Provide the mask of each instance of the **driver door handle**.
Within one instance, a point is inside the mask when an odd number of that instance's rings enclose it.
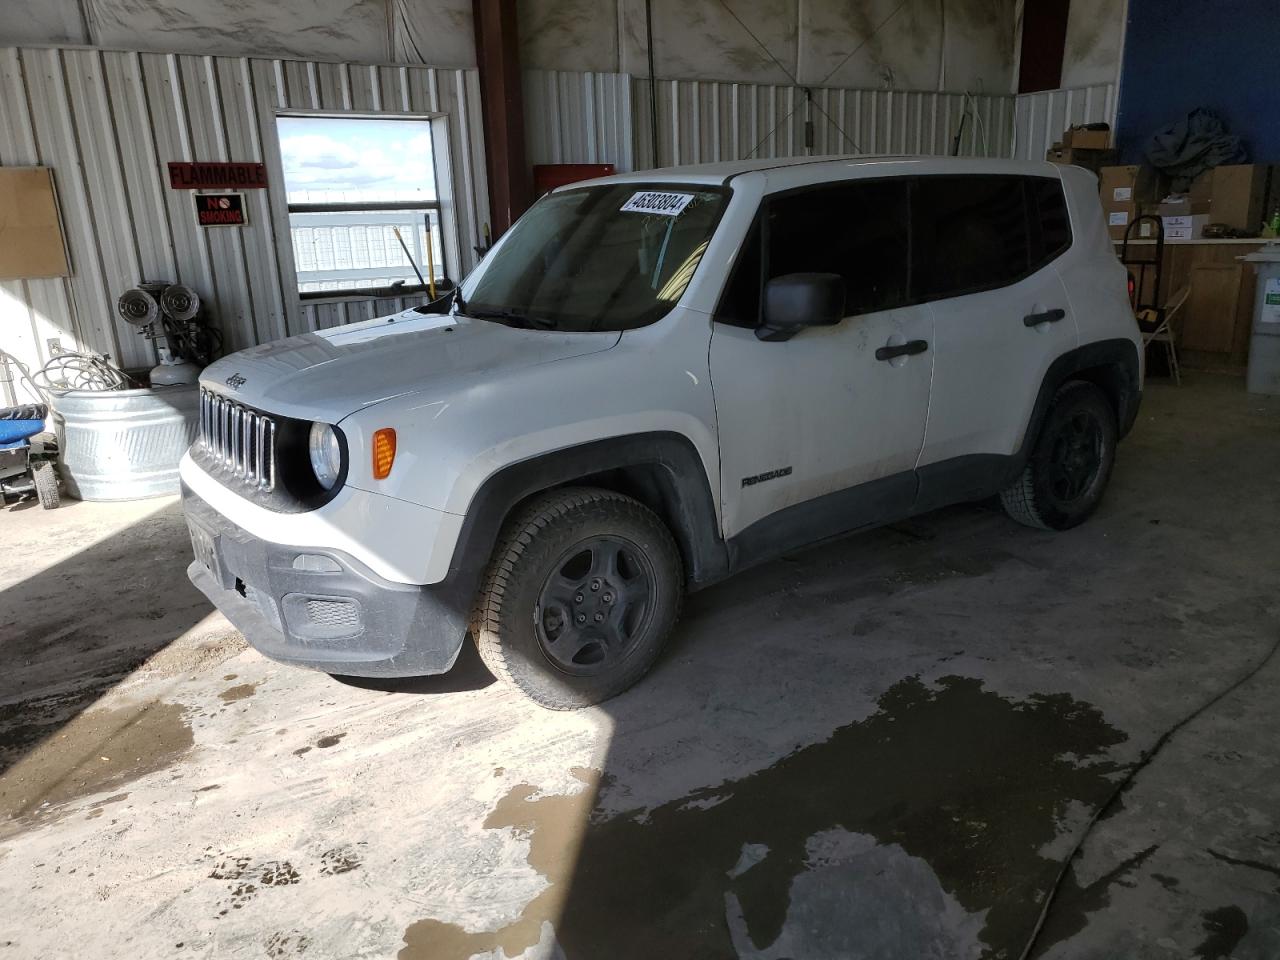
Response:
[[[1055,308],[1044,312],[1029,314],[1023,318],[1024,325],[1028,327],[1033,327],[1045,322],[1056,322],[1065,318],[1065,310],[1061,308]]]
[[[911,340],[899,345],[886,346],[876,349],[875,358],[880,361],[888,361],[900,356],[915,355],[925,352],[928,348],[928,343],[924,340]]]

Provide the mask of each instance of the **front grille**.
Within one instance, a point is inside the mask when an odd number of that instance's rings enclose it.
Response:
[[[199,442],[210,456],[236,478],[259,489],[270,492],[276,487],[275,462],[276,425],[274,419],[202,388],[200,394]]]

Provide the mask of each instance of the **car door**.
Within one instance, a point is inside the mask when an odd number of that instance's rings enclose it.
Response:
[[[934,374],[929,417],[919,463],[920,491],[917,510],[992,494],[1001,485],[1011,457],[1021,445],[1043,377],[1054,359],[1078,345],[1078,331],[1065,288],[1051,261],[1070,243],[1060,181],[1049,178],[968,175],[922,177],[917,181],[913,214],[913,294],[932,304],[934,316]]]
[[[901,179],[847,181],[766,198],[751,235],[740,253],[712,330],[710,367],[720,440],[723,530],[743,561],[909,511],[915,492],[914,468],[923,442],[932,368],[932,318],[928,307],[908,306],[908,183]],[[846,282],[846,316],[836,325],[806,328],[784,342],[763,342],[756,337],[762,291],[768,279],[803,272],[838,273]]]

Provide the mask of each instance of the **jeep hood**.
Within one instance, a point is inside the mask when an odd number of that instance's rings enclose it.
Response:
[[[459,386],[502,377],[503,372],[608,350],[619,342],[620,333],[578,333],[522,329],[460,316],[425,315],[409,310],[394,315],[288,338],[237,352],[210,365],[201,373],[201,385],[250,406],[289,417],[336,422],[359,409],[407,394],[448,391],[456,380]]]

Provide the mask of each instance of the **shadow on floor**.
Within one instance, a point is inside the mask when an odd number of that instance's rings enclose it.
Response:
[[[434,695],[480,690],[494,683],[495,679],[483,664],[474,645],[468,638],[463,644],[456,662],[451,670],[443,674],[433,676],[398,678],[369,678],[333,675],[334,679],[345,685],[361,689],[409,694]]]
[[[0,773],[12,766],[34,745],[49,737],[167,645],[201,621],[212,608],[187,580],[185,571],[190,552],[180,509],[176,504],[143,519],[0,591],[0,652],[6,663],[0,674]],[[92,536],[95,531],[58,526],[59,537]],[[40,557],[39,531],[24,546],[36,562]],[[83,506],[73,501],[58,511],[81,511]]]

